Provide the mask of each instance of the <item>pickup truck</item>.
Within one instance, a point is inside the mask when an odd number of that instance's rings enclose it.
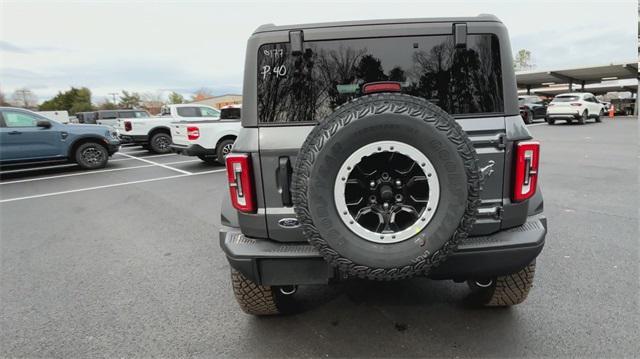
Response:
[[[120,145],[116,131],[106,126],[102,126],[79,124],[65,124],[28,110],[9,107],[0,107],[0,165],[5,165],[39,161],[56,161],[63,160],[75,162],[83,169],[95,169],[105,167],[110,156],[119,150]]]
[[[194,104],[175,104],[162,107],[160,116],[141,118],[118,119],[115,127],[119,131],[121,143],[133,143],[142,145],[145,148],[152,152],[162,154],[171,152],[170,146],[172,142],[170,127],[170,123],[183,121],[196,122],[211,120],[218,120],[220,117],[220,112],[216,109],[209,106]]]
[[[195,156],[208,163],[216,163],[224,164],[224,158],[230,152],[241,127],[241,105],[231,105],[221,108],[220,119],[195,122],[181,122],[171,124],[171,135],[174,143],[169,147],[176,153],[189,156]]]

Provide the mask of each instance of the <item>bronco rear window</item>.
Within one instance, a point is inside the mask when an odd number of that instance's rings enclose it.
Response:
[[[260,47],[258,55],[258,119],[260,123],[312,122],[321,120],[342,104],[360,95],[363,84],[379,81],[395,81],[401,84],[402,92],[427,99],[454,115],[486,113],[498,113],[503,111],[503,96],[499,44],[496,35],[484,34],[480,35],[468,35],[466,48],[456,48],[452,35],[320,41],[305,41],[303,55],[291,55],[289,43],[266,44]]]

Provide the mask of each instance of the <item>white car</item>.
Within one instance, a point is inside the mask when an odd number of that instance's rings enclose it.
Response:
[[[574,119],[580,124],[584,124],[587,119],[592,118],[597,122],[601,122],[601,118],[604,114],[604,105],[597,100],[593,94],[584,92],[573,92],[571,93],[565,93],[557,95],[547,107],[546,120],[548,124],[552,125],[557,120],[565,120],[570,124]]]
[[[119,131],[121,143],[132,143],[139,144],[152,152],[162,154],[171,152],[170,146],[172,142],[170,124],[181,121],[188,122],[199,122],[213,120],[218,120],[220,117],[220,111],[210,106],[195,104],[175,104],[162,107],[160,116],[141,118],[118,119],[115,127]]]
[[[195,156],[208,163],[219,163],[224,165],[224,158],[231,150],[237,136],[241,128],[241,109],[240,105],[230,105],[222,108],[220,118],[221,119],[195,122],[179,122],[171,124],[171,134],[173,141],[171,148],[174,152],[188,156]]]

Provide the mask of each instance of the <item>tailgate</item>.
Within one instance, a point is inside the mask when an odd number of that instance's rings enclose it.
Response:
[[[179,123],[181,124],[173,123],[169,125],[171,132],[172,142],[177,145],[190,145],[191,143],[187,136],[187,124]]]
[[[117,119],[117,120],[114,126],[118,131],[121,134],[125,134],[124,121],[126,120],[122,119]]]

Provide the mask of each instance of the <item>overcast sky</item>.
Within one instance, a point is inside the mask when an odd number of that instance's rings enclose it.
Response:
[[[522,48],[530,49],[537,70],[630,61],[637,59],[637,1],[632,1],[427,1],[402,2],[394,1],[294,1],[290,2],[198,1],[16,1],[0,0],[0,89],[9,96],[16,88],[27,87],[32,89],[42,101],[71,86],[87,86],[93,91],[95,103],[106,95],[123,89],[142,92],[175,90],[186,95],[201,87],[211,88],[216,94],[241,91],[246,39],[257,26],[266,23],[285,24],[366,19],[448,16],[472,16],[482,13],[491,13],[501,18],[509,30],[514,52]]]

